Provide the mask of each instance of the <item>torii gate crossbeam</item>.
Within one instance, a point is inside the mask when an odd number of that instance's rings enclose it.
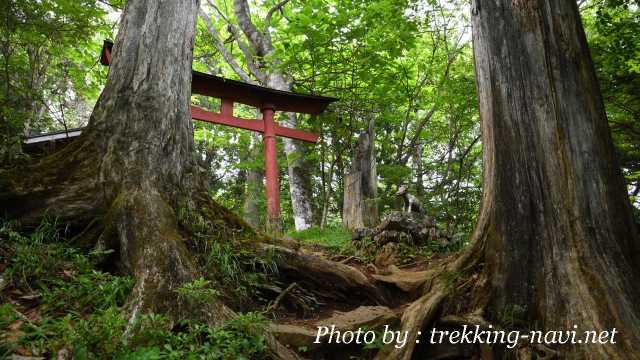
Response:
[[[271,89],[211,75],[193,71],[192,78],[192,93],[215,97],[221,99],[220,113],[210,111],[191,105],[192,119],[259,132],[263,134],[265,164],[266,192],[268,216],[268,224],[273,229],[279,229],[280,223],[280,208],[276,137],[280,136],[302,141],[314,143],[318,141],[318,135],[301,130],[280,126],[274,121],[274,111],[282,111],[313,114],[321,114],[329,104],[337,99],[328,97],[305,95]],[[245,119],[233,116],[233,107],[236,102],[259,108],[262,113],[262,119]],[[103,45],[100,60],[103,65],[110,65],[113,45],[111,41],[106,40]]]

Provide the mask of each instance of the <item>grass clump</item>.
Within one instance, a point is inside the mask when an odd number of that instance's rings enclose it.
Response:
[[[335,253],[340,253],[352,250],[351,237],[351,233],[346,229],[340,226],[335,226],[323,228],[317,227],[312,227],[308,229],[300,231],[290,231],[285,235],[298,240],[306,244],[315,245],[320,245]]]

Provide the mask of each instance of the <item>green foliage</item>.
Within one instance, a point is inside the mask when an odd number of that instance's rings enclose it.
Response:
[[[226,228],[225,220],[219,217],[214,219],[203,216],[201,212],[191,210],[190,206],[181,206],[178,210],[179,223],[189,232],[193,247],[202,266],[207,272],[207,279],[199,279],[190,286],[204,286],[201,290],[205,290],[209,284],[204,282],[211,281],[223,287],[223,289],[209,289],[205,291],[219,291],[227,296],[242,302],[242,298],[246,298],[253,293],[256,284],[267,282],[268,277],[278,271],[275,261],[269,255],[259,254],[242,245],[242,241],[228,241],[230,236],[235,236],[235,231]],[[247,234],[237,234],[239,240],[246,240]],[[182,289],[188,292],[189,288]]]
[[[0,141],[0,160],[13,161],[20,152],[20,139],[22,134],[55,129],[73,128],[86,122],[92,104],[97,97],[106,72],[100,66],[96,67],[96,52],[104,38],[112,36],[107,17],[107,13],[98,2],[86,0],[44,0],[40,1],[6,0],[0,6],[0,66]]]
[[[184,322],[180,324],[181,330],[169,330],[169,320],[164,316],[152,314],[143,315],[127,330],[129,324],[122,311],[117,308],[109,308],[81,317],[71,314],[55,319],[45,318],[39,325],[28,325],[23,336],[18,343],[23,346],[37,347],[43,350],[52,350],[67,349],[74,358],[87,359],[223,359],[263,359],[266,347],[263,335],[268,321],[261,315],[253,313],[240,314],[221,327],[212,327],[202,323]]]
[[[263,335],[267,322],[262,315],[255,313],[241,314],[221,327],[212,327],[201,323],[186,321],[173,328],[169,320],[163,315],[149,314],[139,316],[135,322],[130,323],[123,310],[123,305],[134,284],[134,279],[101,272],[94,268],[96,254],[87,254],[70,246],[58,230],[55,221],[46,221],[30,234],[22,234],[16,230],[16,223],[5,222],[0,225],[0,262],[8,265],[4,273],[12,288],[37,293],[39,319],[24,321],[17,307],[9,303],[0,305],[0,355],[9,355],[17,346],[28,349],[35,355],[53,354],[65,348],[74,359],[259,359],[263,358],[266,347]],[[200,278],[177,289],[177,296],[185,297],[197,306],[219,296],[220,292],[212,287],[213,281]],[[247,282],[256,279],[235,272],[245,259],[241,257],[229,257],[220,268],[224,276],[236,276],[234,281]],[[216,256],[221,257],[225,249],[219,248]],[[13,333],[13,339],[5,338],[6,334]],[[15,324],[19,325],[10,332],[6,331]]]
[[[45,220],[35,231],[28,236],[21,235],[12,227],[16,224],[3,223],[0,229],[0,237],[8,240],[0,260],[9,264],[4,273],[8,281],[17,287],[28,289],[35,287],[47,287],[46,282],[50,279],[60,278],[66,272],[90,272],[91,266],[91,259],[83,254],[77,249],[67,246],[61,238],[55,221]]]
[[[268,256],[260,256],[241,248],[234,248],[230,243],[222,243],[214,242],[210,244],[209,249],[206,255],[205,266],[210,276],[218,283],[225,286],[225,294],[230,295],[235,295],[238,299],[245,298],[253,293],[257,284],[267,282],[270,275],[277,273],[278,269],[274,259]]]
[[[87,311],[87,309],[102,310],[115,306],[122,306],[133,287],[134,283],[134,279],[130,277],[121,277],[98,271],[92,270],[91,272],[74,275],[72,282],[67,279],[53,279],[48,282],[48,286],[43,291],[43,301],[49,305],[50,309],[60,311],[71,311],[79,313]]]
[[[632,0],[590,0],[582,7],[582,17],[603,97],[612,135],[629,188],[636,214],[640,206],[639,194],[640,194],[640,138],[640,39],[637,35],[640,31],[640,9],[637,2]],[[637,221],[640,222],[640,216],[636,216]]]
[[[195,304],[199,305],[204,304],[210,301],[214,298],[220,296],[221,294],[218,290],[211,288],[211,281],[207,280],[203,278],[199,278],[189,283],[183,285],[175,291],[182,297]]]
[[[123,335],[127,324],[127,320],[123,315],[119,309],[113,307],[91,314],[85,318],[77,318],[71,315],[67,315],[57,324],[62,332],[62,338],[58,341],[63,344],[68,344],[72,346],[73,355],[78,358],[92,359],[101,358],[115,358],[124,353],[127,348],[127,343]]]

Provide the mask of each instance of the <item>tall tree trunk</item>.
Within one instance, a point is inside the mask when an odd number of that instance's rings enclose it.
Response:
[[[491,279],[491,298],[489,309],[492,318],[504,322],[507,309],[520,309],[521,319],[541,329],[570,329],[574,323],[581,330],[609,330],[616,327],[620,334],[620,343],[595,346],[578,345],[565,349],[571,357],[598,359],[627,358],[640,350],[639,254],[640,244],[633,222],[623,177],[618,166],[596,77],[575,1],[535,0],[476,0],[472,7],[473,37],[484,151],[483,200],[477,229],[485,246],[485,270]]]
[[[575,1],[550,0],[474,0],[471,6],[474,50],[483,147],[483,197],[471,247],[442,270],[446,274],[461,274],[462,279],[452,286],[445,277],[437,275],[430,279],[424,295],[404,310],[401,329],[409,332],[406,346],[400,349],[384,348],[376,359],[411,359],[417,333],[432,323],[445,302],[468,314],[457,318],[471,326],[492,323],[499,327],[516,327],[522,330],[577,330],[577,340],[586,331],[616,331],[616,343],[551,345],[565,359],[638,359],[640,352],[640,293],[637,285],[640,275],[640,241],[632,217],[623,177],[618,166],[598,85]],[[541,351],[521,340],[517,358],[540,358],[525,350]],[[506,349],[496,347],[497,358],[507,358]],[[459,299],[455,292],[465,293]]]
[[[416,144],[412,158],[416,180],[416,186],[415,184],[416,192],[417,197],[423,197],[425,194],[424,186],[423,165],[423,145],[421,141]]]
[[[193,170],[193,134],[190,111],[191,65],[197,3],[174,1],[162,3],[149,0],[127,2],[116,41],[107,84],[100,97],[81,140],[95,145],[101,155],[97,183],[110,210],[108,216],[113,218],[113,227],[122,265],[127,271],[134,274],[137,281],[132,302],[133,315],[140,311],[169,312],[175,311],[173,289],[193,278],[195,271],[192,260],[187,256],[184,242],[175,229],[175,206],[188,172]]]
[[[261,228],[263,226],[262,215],[264,206],[260,206],[264,201],[263,191],[264,187],[263,183],[264,173],[261,168],[252,168],[247,169],[245,193],[245,197],[243,209],[243,217],[251,226],[257,229]],[[250,151],[250,155],[251,161],[262,157],[262,151],[259,145],[261,141],[260,136],[255,132],[252,136],[252,143]]]
[[[317,224],[315,207],[313,201],[313,194],[311,186],[311,171],[309,162],[306,159],[306,147],[300,141],[284,138],[284,149],[287,160],[289,184],[289,190],[291,198],[295,229],[298,231],[307,229]],[[287,117],[286,125],[293,128],[297,127],[296,115],[288,112]]]
[[[375,124],[373,118],[369,123],[368,130],[360,135],[358,141],[354,154],[350,171],[345,177],[344,199],[343,206],[343,225],[349,229],[355,229],[365,227],[374,227],[379,221],[377,202],[377,170],[375,154]]]
[[[195,28],[197,1],[164,1],[138,0],[127,2],[118,33],[107,83],[80,138],[59,152],[41,160],[29,168],[30,177],[25,178],[16,170],[2,173],[0,177],[0,201],[3,211],[20,218],[25,223],[36,222],[46,214],[57,217],[61,221],[82,226],[89,224],[82,235],[95,246],[114,249],[119,253],[118,263],[122,270],[135,276],[136,282],[128,307],[133,318],[144,312],[162,312],[176,318],[188,317],[191,311],[185,303],[176,300],[175,289],[196,277],[197,271],[185,240],[178,230],[176,212],[182,199],[190,199],[186,189],[197,191],[205,188],[202,178],[193,176],[196,171],[190,109],[192,51]],[[213,322],[221,321],[228,317],[229,310],[223,306],[212,306],[209,313]]]

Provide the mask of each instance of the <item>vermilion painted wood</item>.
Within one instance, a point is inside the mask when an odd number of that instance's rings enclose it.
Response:
[[[276,124],[275,129],[276,135],[289,138],[303,141],[312,143],[316,143],[320,137],[316,134],[296,129],[285,127],[280,126]]]
[[[263,138],[264,145],[265,165],[266,190],[268,219],[270,224],[278,227],[280,214],[279,186],[277,156],[276,133],[276,126],[273,119],[274,111],[270,108],[265,108],[262,110],[264,127]]]
[[[319,114],[323,112],[329,104],[337,100],[336,98],[312,95],[307,95],[267,88],[196,71],[192,71],[192,93],[224,99],[224,98],[231,99],[237,103],[241,103],[258,108],[261,108],[265,103],[269,103],[273,108],[274,112],[279,111],[313,114]],[[110,65],[113,42],[105,40],[103,44],[100,61],[104,65]]]
[[[314,143],[318,141],[318,135],[308,132],[277,125],[273,118],[275,110],[318,114],[325,110],[327,105],[338,99],[316,96],[302,95],[260,87],[193,71],[192,92],[199,94],[221,98],[221,107],[219,113],[208,111],[196,106],[191,105],[192,119],[229,126],[263,133],[267,205],[269,224],[279,226],[280,208],[276,136],[281,136],[293,139]],[[233,116],[234,101],[262,109],[263,120],[252,120],[240,118]],[[101,53],[100,62],[104,65],[110,65],[111,59],[111,51],[113,43],[105,41]]]
[[[191,105],[191,110],[193,119],[216,124],[220,124],[253,131],[262,132],[264,131],[264,125],[263,121],[257,120],[251,120],[239,118],[224,114],[207,111],[199,107]]]
[[[263,120],[252,120],[240,118],[225,114],[223,108],[221,113],[217,113],[205,110],[199,107],[192,105],[191,108],[192,114],[192,118],[196,120],[229,126],[259,132],[264,132],[264,124]],[[275,135],[312,143],[316,143],[319,137],[318,135],[304,131],[281,126],[275,124]]]

